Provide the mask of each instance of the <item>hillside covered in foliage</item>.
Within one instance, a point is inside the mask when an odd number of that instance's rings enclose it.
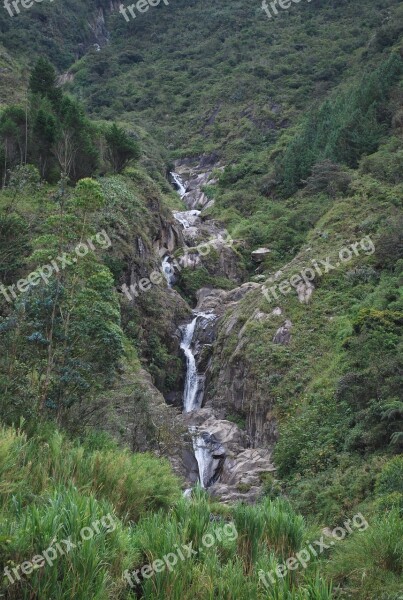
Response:
[[[232,0],[180,0],[155,4],[127,21],[115,2],[42,1],[11,16],[3,6],[0,15],[0,597],[12,600],[134,599],[155,600],[401,600],[403,596],[403,298],[403,6],[396,0],[318,0],[291,4],[269,20],[261,5]],[[185,399],[193,385],[195,409],[186,414]]]

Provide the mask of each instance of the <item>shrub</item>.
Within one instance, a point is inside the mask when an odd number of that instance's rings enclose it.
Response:
[[[329,574],[346,589],[352,591],[357,600],[369,598],[380,598],[382,592],[397,593],[401,588],[401,579],[403,571],[403,522],[398,511],[394,509],[386,514],[371,521],[367,530],[350,536],[343,544],[337,546],[328,568]]]
[[[381,495],[386,494],[390,494],[396,492],[403,494],[403,456],[397,456],[388,461],[377,478],[376,485],[376,492]]]
[[[351,176],[338,165],[329,160],[324,160],[314,165],[311,175],[307,178],[305,190],[305,193],[310,194],[317,194],[323,192],[333,198],[334,198],[339,194],[346,194],[351,182]]]

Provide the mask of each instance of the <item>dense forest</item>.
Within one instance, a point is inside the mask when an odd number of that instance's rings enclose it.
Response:
[[[396,0],[280,2],[270,19],[261,4],[229,0],[139,0],[134,17],[125,4],[95,0],[53,2],[5,2],[0,18],[0,597],[11,600],[252,600],[403,600],[403,287],[403,6]]]

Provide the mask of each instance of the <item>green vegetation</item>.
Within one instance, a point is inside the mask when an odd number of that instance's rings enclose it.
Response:
[[[171,473],[168,463],[146,454],[131,454],[118,449],[113,441],[104,436],[72,441],[49,425],[35,429],[29,436],[20,429],[2,428],[0,432],[0,556],[14,582],[5,575],[0,584],[0,590],[10,599],[37,597],[67,600],[73,597],[85,600],[89,588],[94,598],[146,598],[160,600],[231,598],[268,598],[260,573],[267,573],[320,537],[319,529],[307,525],[285,500],[266,500],[255,506],[235,505],[224,513],[209,502],[204,491],[195,489],[193,500],[182,499],[177,481]],[[302,566],[284,579],[274,576],[267,580],[272,598],[300,600],[327,600],[332,598],[330,574],[338,581],[343,579],[343,589],[358,599],[367,598],[366,589],[397,591],[402,562],[399,547],[402,531],[396,511],[374,519],[365,533],[353,527],[351,535],[325,554],[312,557],[305,571]],[[178,564],[154,573],[151,579],[140,577],[135,594],[124,576],[179,549],[184,557]],[[19,566],[58,544],[66,551],[47,564],[24,575]],[[368,575],[363,590],[356,588],[364,572]],[[188,558],[184,544],[197,551]],[[75,546],[69,548],[62,540],[70,540]]]
[[[296,4],[269,21],[258,3],[175,0],[127,23],[108,1],[35,4],[12,18],[0,11],[0,285],[0,452],[0,566],[16,567],[64,537],[79,540],[81,529],[112,514],[117,528],[100,532],[51,566],[39,569],[12,585],[1,573],[0,595],[13,600],[123,599],[166,600],[398,600],[402,592],[403,534],[402,274],[403,116],[403,10],[399,0],[347,2],[327,0]],[[364,239],[373,241],[374,252],[362,250],[327,273],[315,276],[312,298],[304,305],[293,292],[268,301],[259,288],[226,308],[212,352],[206,397],[212,406],[229,397],[226,418],[242,427],[252,442],[272,447],[276,472],[261,474],[263,496],[256,505],[217,505],[199,489],[187,500],[165,457],[177,457],[180,433],[164,397],[175,400],[183,386],[183,363],[176,334],[202,286],[232,289],[236,283],[213,273],[217,256],[213,251],[200,269],[183,269],[171,294],[163,282],[130,302],[122,289],[161,267],[156,248],[164,235],[172,241],[172,209],[184,208],[165,176],[175,159],[205,156],[216,163],[213,183],[203,190],[214,203],[205,215],[229,229],[246,280],[263,281],[268,288],[329,257],[334,264],[340,250]],[[323,534],[323,528],[342,524],[360,510],[370,524],[366,531],[352,533],[301,568],[264,585],[262,578]],[[171,570],[165,569],[131,588],[122,577],[190,542],[200,551]],[[292,322],[290,343],[283,345],[272,342],[286,318]],[[262,263],[252,261],[251,251],[264,246],[272,251]],[[224,525],[236,527],[237,539],[217,538]],[[202,546],[206,533],[217,541],[209,548]],[[65,268],[46,267],[62,256]],[[238,492],[249,492],[249,483],[240,483]]]
[[[130,161],[140,158],[139,145],[120,127],[115,124],[107,128],[97,127],[86,117],[80,103],[63,93],[57,85],[55,69],[47,60],[40,58],[33,69],[30,78],[29,87],[30,95],[25,108],[18,106],[10,106],[4,109],[0,116],[0,139],[2,143],[0,158],[0,175],[3,187],[8,181],[8,171],[18,165],[32,163],[38,168],[41,177],[49,181],[56,182],[61,175],[75,181],[97,173],[101,166],[105,170],[110,167],[113,173],[119,173]],[[101,150],[104,144],[107,147],[103,157]]]
[[[133,305],[114,289],[126,280],[128,269],[150,271],[159,267],[150,249],[158,231],[160,214],[170,214],[164,204],[164,194],[143,170],[127,170],[126,176],[114,175],[98,179],[81,179],[75,187],[68,186],[64,177],[55,186],[43,182],[33,166],[19,166],[11,172],[7,188],[0,192],[0,248],[2,280],[0,334],[4,351],[0,361],[1,416],[8,424],[18,422],[19,418],[51,418],[73,427],[86,427],[89,416],[104,411],[107,401],[104,391],[117,394],[127,376],[136,384],[137,410],[145,417],[149,409],[141,407],[143,400],[141,365],[147,363],[157,386],[163,390],[174,389],[181,375],[182,365],[180,359],[172,355],[171,324],[168,314],[171,308],[165,299],[165,285],[158,286]],[[141,263],[137,257],[137,249],[140,242],[146,250]],[[172,309],[178,311],[178,319],[185,318],[186,309],[173,305]],[[34,285],[22,285],[34,273]],[[151,194],[154,198],[153,211],[147,204]]]

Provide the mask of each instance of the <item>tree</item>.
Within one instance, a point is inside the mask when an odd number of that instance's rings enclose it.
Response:
[[[124,129],[119,127],[114,123],[106,133],[105,136],[107,144],[107,152],[108,158],[112,166],[113,172],[117,173],[121,172],[130,161],[139,159],[141,155],[139,145],[135,140],[131,139]]]
[[[4,149],[3,154],[3,186],[5,183],[7,169],[18,164],[23,164],[25,152],[25,127],[26,119],[24,110],[16,106],[12,106],[5,109],[0,118],[0,139],[2,140]]]
[[[54,153],[60,157],[60,150],[64,148],[65,153],[64,157],[69,165],[70,174],[72,179],[76,182],[80,179],[91,176],[97,170],[99,159],[99,152],[96,146],[95,141],[97,131],[95,127],[85,115],[83,109],[80,104],[73,99],[67,96],[63,96],[60,106],[59,116],[60,120],[60,131]]]
[[[62,176],[69,177],[73,168],[78,147],[73,138],[73,134],[70,130],[62,129],[61,133],[57,142],[54,147],[54,153],[61,169]]]
[[[0,281],[3,283],[12,283],[14,277],[16,279],[19,269],[24,265],[24,258],[29,248],[29,226],[25,219],[16,213],[7,214],[5,213],[0,213]]]
[[[56,73],[50,62],[43,58],[40,58],[35,65],[31,74],[29,85],[29,89],[33,94],[37,94],[42,97],[46,97],[51,101],[54,108],[58,110],[62,97],[62,91],[57,87],[56,80]]]
[[[45,177],[49,170],[52,156],[51,148],[55,141],[57,134],[57,119],[52,113],[49,106],[49,101],[41,99],[41,103],[36,113],[31,115],[31,119],[33,122],[33,134],[35,143],[32,146],[30,154],[35,156],[41,176]]]

